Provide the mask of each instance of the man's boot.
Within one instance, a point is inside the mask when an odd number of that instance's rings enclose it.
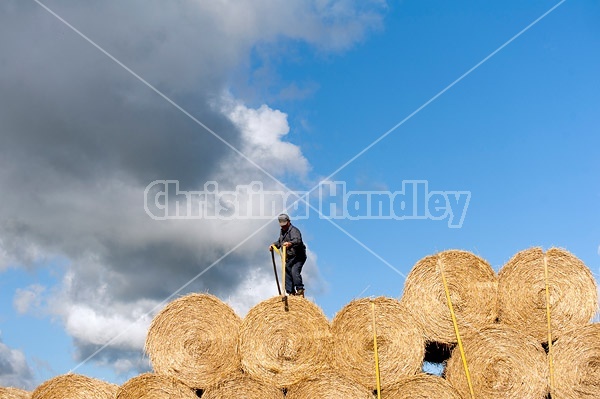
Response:
[[[300,289],[296,291],[296,296],[300,296],[304,298],[305,295],[304,294],[305,290],[304,289]]]

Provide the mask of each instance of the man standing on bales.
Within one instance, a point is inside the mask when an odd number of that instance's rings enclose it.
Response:
[[[292,295],[304,296],[305,289],[302,280],[301,273],[303,266],[307,259],[306,252],[306,247],[303,242],[300,230],[291,224],[288,214],[279,214],[278,220],[281,227],[279,239],[272,244],[279,249],[285,248],[286,252],[286,260],[285,269],[286,273],[285,282],[285,287],[287,294]],[[272,245],[269,250],[273,251]]]

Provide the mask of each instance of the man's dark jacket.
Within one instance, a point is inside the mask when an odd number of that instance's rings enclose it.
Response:
[[[284,242],[291,242],[292,246],[288,247],[286,253],[286,259],[296,258],[300,259],[306,257],[306,247],[303,242],[300,230],[291,224],[288,229],[285,231],[281,228],[279,239],[273,243],[277,248],[281,248]]]

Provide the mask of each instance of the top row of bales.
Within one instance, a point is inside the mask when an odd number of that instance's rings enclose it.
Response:
[[[461,331],[481,328],[498,321],[533,337],[541,343],[548,343],[548,309],[550,313],[550,336],[554,339],[574,327],[588,324],[598,310],[598,293],[595,280],[591,272],[581,260],[563,249],[553,248],[546,252],[536,247],[518,253],[504,265],[497,275],[486,260],[469,252],[453,250],[426,257],[415,265],[407,277],[401,302],[409,309],[422,327],[427,341],[452,344],[457,341],[442,276],[446,279],[450,299]]]

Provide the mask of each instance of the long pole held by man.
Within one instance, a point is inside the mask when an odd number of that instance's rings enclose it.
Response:
[[[285,275],[285,290],[288,295],[295,295],[304,297],[305,290],[301,274],[303,266],[307,258],[306,251],[306,247],[302,240],[302,236],[300,230],[291,224],[290,217],[286,214],[281,214],[277,217],[281,228],[279,238],[272,245],[282,250],[286,250]],[[273,247],[269,245],[269,250],[273,252]]]

